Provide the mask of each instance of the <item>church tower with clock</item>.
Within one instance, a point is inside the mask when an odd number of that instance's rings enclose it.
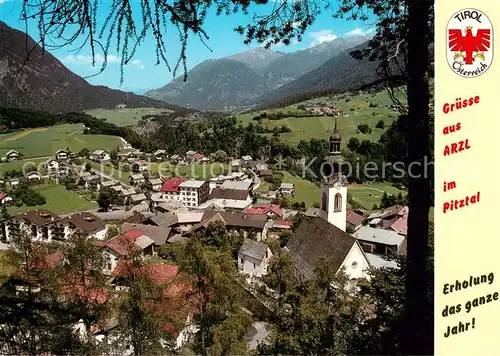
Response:
[[[342,171],[342,166],[344,159],[341,153],[341,138],[337,124],[337,118],[335,118],[335,125],[333,133],[329,140],[329,155],[325,157],[325,161],[322,167],[321,196],[320,209],[319,216],[340,229],[346,232],[347,202],[347,190],[348,182]]]

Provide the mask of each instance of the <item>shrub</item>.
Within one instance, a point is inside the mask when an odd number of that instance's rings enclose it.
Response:
[[[378,128],[383,129],[385,126],[385,124],[383,120],[382,120],[378,121],[378,122],[375,127]]]

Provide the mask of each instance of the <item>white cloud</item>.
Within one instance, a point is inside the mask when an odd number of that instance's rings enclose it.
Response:
[[[6,3],[8,1],[6,0],[0,0],[0,4]]]
[[[272,44],[270,48],[274,48],[274,49],[278,48],[282,48],[287,46],[283,43],[284,42],[280,42],[276,44]],[[298,44],[300,42],[295,38],[291,40],[289,45],[288,46],[293,46]],[[262,42],[261,47],[263,47],[267,44]]]
[[[92,66],[93,60],[91,55],[68,55],[62,59],[63,62],[73,64],[79,66]],[[101,53],[97,53],[94,57],[95,66],[102,66],[105,60],[105,56]],[[107,64],[117,64],[121,63],[121,57],[113,55],[107,55]],[[138,68],[143,69],[145,68],[140,60],[135,60],[129,63]]]
[[[338,37],[331,31],[333,30],[320,30],[322,31],[314,32],[310,32],[309,35],[314,40],[310,43],[309,47],[312,47],[323,43],[332,41],[336,39]]]
[[[374,29],[372,28],[366,30],[364,30],[361,28],[356,28],[352,30],[347,32],[343,35],[344,37],[361,36],[368,36],[374,33]]]

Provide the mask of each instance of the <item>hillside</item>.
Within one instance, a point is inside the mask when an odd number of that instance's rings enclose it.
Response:
[[[235,60],[227,59],[221,59],[217,60],[208,60],[203,62],[188,72],[187,82],[184,82],[183,77],[179,77],[164,87],[147,92],[147,96],[155,99],[168,101],[175,104],[197,109],[230,111],[238,107],[245,106],[253,99],[263,92],[264,88],[260,76],[245,64]]]
[[[291,53],[283,53],[261,48],[254,49],[217,60],[206,60],[188,72],[187,82],[180,76],[161,88],[149,91],[145,95],[153,99],[162,100],[179,105],[202,110],[220,110],[226,112],[232,112],[255,105],[257,98],[265,98],[269,92],[299,77],[320,66],[346,49],[351,48],[367,40],[367,37],[349,37],[341,38],[306,49]],[[263,99],[258,99],[259,103]]]
[[[31,37],[26,38],[26,34],[11,28],[0,20],[0,105],[5,106],[46,111],[54,113],[60,112],[81,111],[96,108],[114,108],[118,104],[125,104],[130,107],[138,107],[145,106],[149,107],[168,108],[174,110],[184,110],[182,108],[167,104],[163,102],[132,93],[116,90],[103,86],[93,86],[64,66],[61,62],[48,52],[43,53],[42,49],[35,43]]]
[[[313,114],[313,110],[324,110],[324,108],[334,108],[340,111],[338,122],[344,148],[351,137],[355,137],[360,141],[366,140],[378,141],[383,133],[400,113],[391,108],[392,103],[385,90],[374,93],[351,94],[345,93],[340,95],[320,97],[277,109],[268,109],[237,115],[238,122],[245,126],[251,123],[255,125],[259,124],[263,127],[271,130],[285,126],[289,128],[291,132],[279,133],[279,139],[289,144],[296,145],[302,140],[308,141],[313,138],[318,139],[328,139],[332,132],[335,121],[334,115]],[[363,133],[358,130],[358,125],[368,125],[370,132]],[[283,115],[281,119],[269,118],[279,113]],[[267,118],[253,119],[266,112]],[[379,121],[383,121],[384,127],[376,127]],[[270,137],[274,133],[262,133]]]
[[[280,57],[270,63],[261,72],[264,81],[271,91],[296,79],[317,68],[329,60],[340,54],[344,50],[352,48],[368,40],[368,37],[356,36],[354,37],[338,38],[330,42],[326,42],[308,49],[297,51]]]
[[[277,59],[286,56],[286,54],[278,51],[274,51],[270,49],[266,49],[262,47],[258,47],[250,50],[225,57],[225,59],[229,59],[237,61],[247,65],[252,69],[258,72],[263,69],[271,63]]]
[[[359,60],[352,57],[349,52],[364,45],[345,50],[337,56],[332,58],[317,68],[279,88],[257,98],[255,102],[264,105],[269,104],[284,98],[294,96],[306,92],[313,92],[330,91],[341,92],[356,89],[368,84],[372,83],[380,79],[376,72],[379,62],[366,59]]]

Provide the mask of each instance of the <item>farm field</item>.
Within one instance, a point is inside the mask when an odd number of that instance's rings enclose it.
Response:
[[[44,185],[32,187],[32,188],[44,196],[47,203],[39,206],[26,206],[18,207],[12,206],[7,208],[9,214],[13,215],[38,208],[47,209],[58,214],[70,213],[97,208],[97,204],[89,201],[81,197],[75,193],[67,190],[63,185],[56,184],[52,185]]]
[[[353,184],[348,187],[348,191],[353,200],[360,204],[364,209],[368,210],[372,210],[373,204],[379,205],[384,192],[391,195],[397,195],[401,192],[405,196],[407,192],[394,187],[389,183],[365,183],[360,185],[356,184]]]
[[[36,158],[32,159],[28,159],[17,161],[10,162],[0,163],[0,177],[4,176],[5,172],[15,170],[19,170],[23,171],[23,167],[26,170],[31,169],[29,168],[36,167],[38,171],[38,168],[48,159],[46,158]]]
[[[365,209],[369,212],[371,211],[374,204],[379,205],[384,191],[392,195],[397,195],[400,191],[404,196],[407,192],[394,187],[389,183],[365,183],[360,185],[356,184],[349,185],[348,190],[348,194]],[[282,171],[284,183],[293,183],[295,186],[295,196],[292,201],[303,202],[309,207],[320,203],[320,187],[310,181],[297,176],[295,176],[286,171]],[[267,191],[269,187],[268,183],[263,182],[263,186],[259,187],[259,191],[263,192]]]
[[[24,158],[43,157],[48,157],[53,155],[59,149],[64,149],[68,147],[72,152],[77,152],[86,147],[91,151],[98,149],[105,149],[110,150],[118,146],[122,148],[122,142],[119,137],[115,136],[101,135],[83,135],[83,124],[64,124],[51,127],[26,130],[18,132],[0,135],[0,155],[3,155],[10,150],[16,150],[23,154]]]
[[[146,115],[157,115],[162,113],[167,114],[173,111],[168,109],[150,108],[117,108],[115,109],[94,109],[86,111],[87,114],[114,124],[118,126],[131,126],[136,125],[141,118]]]
[[[92,168],[97,170],[105,175],[112,177],[118,180],[127,184],[131,183],[130,182],[130,178],[131,172],[127,172],[117,169],[112,166],[98,163],[90,160],[89,160],[84,161],[90,163],[90,164]]]
[[[344,114],[338,118],[339,130],[344,142],[347,142],[350,137],[357,137],[360,141],[366,139],[374,141],[378,140],[387,127],[393,122],[398,115],[396,111],[386,106],[392,104],[386,92],[381,92],[373,94],[368,94],[352,96],[348,98],[342,97],[331,98],[329,97],[323,97],[307,101],[294,105],[283,108],[264,110],[257,112],[242,114],[237,116],[238,122],[245,126],[251,123],[258,123],[252,118],[262,112],[272,113],[281,112],[303,113],[305,112],[297,107],[302,104],[328,105],[342,109]],[[330,136],[334,126],[335,118],[330,116],[315,116],[311,117],[288,117],[278,120],[262,119],[262,126],[267,127],[271,129],[277,126],[287,125],[292,132],[280,134],[280,139],[290,144],[296,144],[301,140],[309,141],[311,138],[326,139]],[[366,124],[372,129],[372,133],[366,134],[358,133],[356,127],[361,124]],[[379,120],[383,120],[386,128],[374,128]]]

